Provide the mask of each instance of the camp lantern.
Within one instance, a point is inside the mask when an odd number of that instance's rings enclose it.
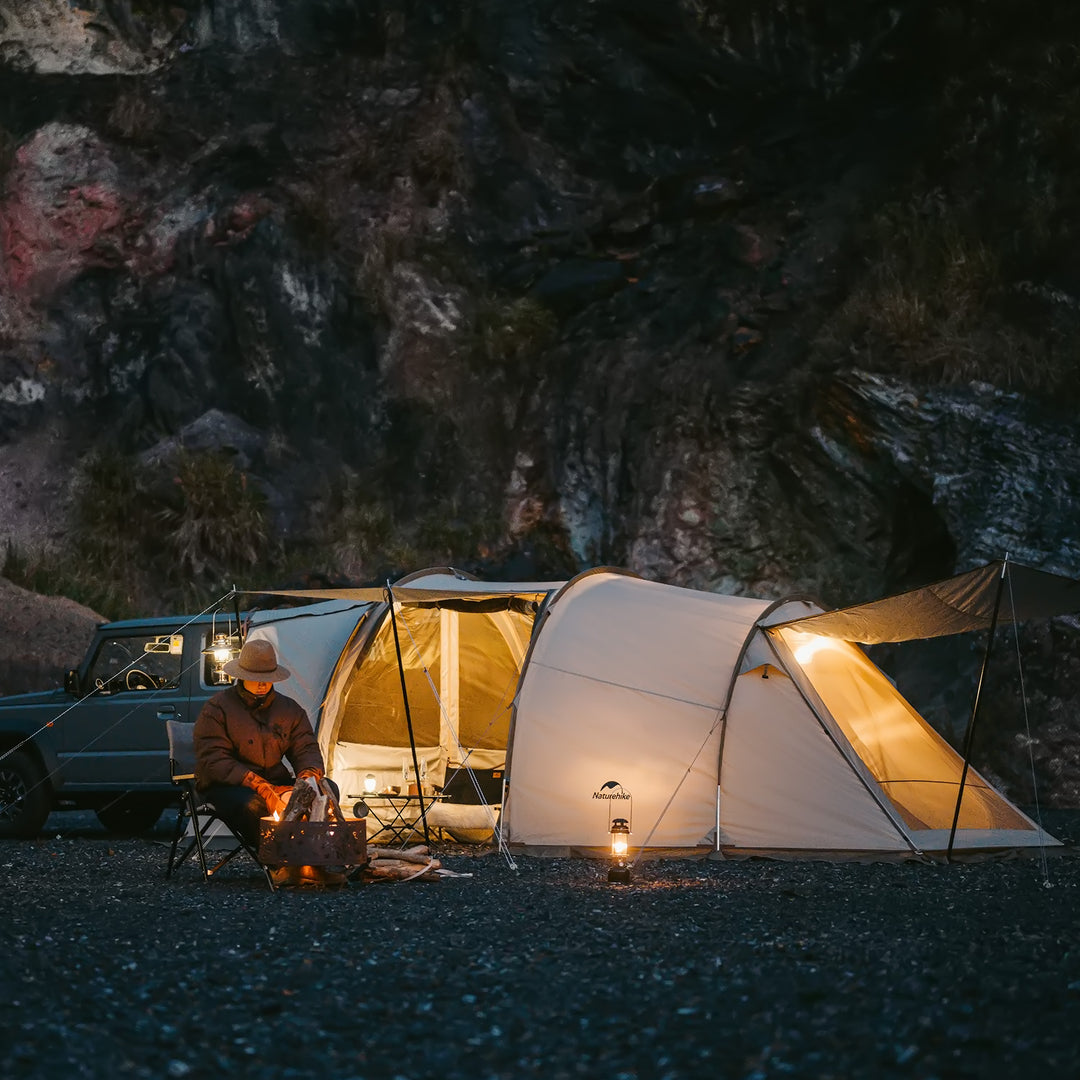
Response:
[[[611,843],[611,852],[613,859],[624,860],[628,852],[630,832],[627,819],[619,817],[613,820],[610,827]]]
[[[608,873],[609,882],[629,883],[630,879],[630,868],[625,864],[628,853],[630,832],[628,819],[617,817],[610,822],[611,855],[613,863]]]
[[[610,854],[612,861],[608,874],[608,881],[626,883],[630,881],[630,870],[626,863],[629,850],[629,838],[631,831],[632,805],[632,797],[619,781],[613,779],[606,781],[592,797],[604,801],[608,809],[608,829],[610,840]],[[625,812],[629,817],[622,816]]]
[[[233,651],[226,635],[218,634],[211,644],[209,651],[212,656],[215,663],[219,665],[224,665],[232,656]]]
[[[208,658],[208,676],[207,681],[213,685],[220,685],[229,683],[230,679],[224,670],[224,665],[239,655],[239,644],[237,638],[226,633],[213,633],[208,647],[202,650],[204,656]]]
[[[206,660],[206,682],[210,685],[227,685],[232,681],[224,669],[226,664],[238,657],[243,640],[240,630],[239,610],[236,615],[236,628],[234,632],[232,619],[222,618],[226,623],[226,631],[217,631],[218,612],[215,611],[211,624],[208,645],[201,651]]]
[[[364,791],[366,795],[374,794],[376,790],[376,778],[373,773],[368,773],[364,778],[363,785]]]

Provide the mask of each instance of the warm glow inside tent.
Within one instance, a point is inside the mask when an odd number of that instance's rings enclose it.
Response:
[[[918,847],[924,850],[938,850],[946,846],[956,804],[962,769],[962,758],[930,727],[858,647],[852,643],[781,629],[777,633],[792,654],[823,712],[834,719],[839,731]],[[968,770],[958,822],[960,846],[1011,846],[1038,837],[1034,824],[987,784],[977,772]]]
[[[362,618],[353,618],[353,631],[334,653],[330,669],[324,654],[323,695],[312,710],[326,763],[346,802],[364,797],[376,815],[384,813],[379,793],[409,792],[420,774],[420,790],[438,793],[454,770],[503,775],[513,703],[540,602],[562,583],[482,583],[448,571],[428,571],[393,585],[393,618],[385,590],[371,589],[325,592],[338,603],[351,602]],[[453,829],[464,838],[490,837],[498,820],[502,796],[472,798],[469,780],[460,781],[455,798],[428,806],[428,827]],[[292,645],[279,635],[277,643],[285,656],[310,653],[301,631]],[[418,817],[418,804],[403,810],[407,818]],[[375,795],[367,798],[364,781],[370,780]],[[281,689],[292,692],[291,679]]]
[[[614,813],[630,820],[632,851],[921,854],[946,850],[963,769],[959,755],[921,718],[855,643],[810,629],[827,614],[803,600],[780,603],[680,589],[612,571],[590,571],[567,583],[480,583],[448,571],[431,571],[395,584],[393,618],[384,589],[324,594],[350,610],[334,609],[335,630],[319,645],[301,617],[273,623],[280,651],[303,673],[311,666],[294,658],[324,651],[321,697],[311,709],[328,767],[346,797],[360,796],[370,775],[378,791],[416,781],[414,760],[433,791],[457,768],[505,770],[507,785],[482,813],[447,802],[431,807],[428,825],[494,829],[511,849],[539,853],[602,853]],[[958,852],[1057,844],[973,770],[967,770],[954,840]],[[311,674],[306,694],[321,681]]]
[[[447,766],[491,767],[505,763],[511,707],[532,629],[533,615],[510,609],[472,613],[435,606],[404,605],[395,613],[402,661],[399,669],[392,622],[385,619],[343,681],[341,707],[322,733],[333,754],[334,770],[352,790],[362,791],[362,786],[349,776],[352,771],[375,772],[379,790],[402,779],[402,769],[413,770],[401,675],[409,701],[413,739],[427,779],[441,787]]]

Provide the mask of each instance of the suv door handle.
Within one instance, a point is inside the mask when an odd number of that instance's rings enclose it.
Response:
[[[177,714],[175,709],[171,707],[159,708],[157,711],[157,719],[164,721],[177,718]]]

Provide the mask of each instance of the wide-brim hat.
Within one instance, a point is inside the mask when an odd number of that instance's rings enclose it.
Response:
[[[275,682],[289,679],[291,671],[278,663],[274,647],[268,640],[248,640],[243,646],[238,657],[226,663],[222,670],[231,677],[252,682]]]

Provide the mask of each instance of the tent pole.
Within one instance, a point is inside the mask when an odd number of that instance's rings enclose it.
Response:
[[[234,609],[237,625],[237,633],[242,645],[244,640],[243,629],[240,613],[239,600],[239,594],[234,583],[232,590],[232,594],[234,605]]]
[[[430,844],[421,780],[409,703],[407,693],[405,676],[395,611],[395,603],[391,586],[388,580],[386,586],[389,600],[391,619],[402,692],[405,713],[419,801],[420,815],[423,824],[425,843]]]
[[[951,861],[966,778],[969,770],[974,728],[982,691],[990,659],[1008,563],[1008,555],[1002,563],[997,585],[988,636],[972,709],[966,729],[963,746],[963,765],[947,851],[947,860]]]

